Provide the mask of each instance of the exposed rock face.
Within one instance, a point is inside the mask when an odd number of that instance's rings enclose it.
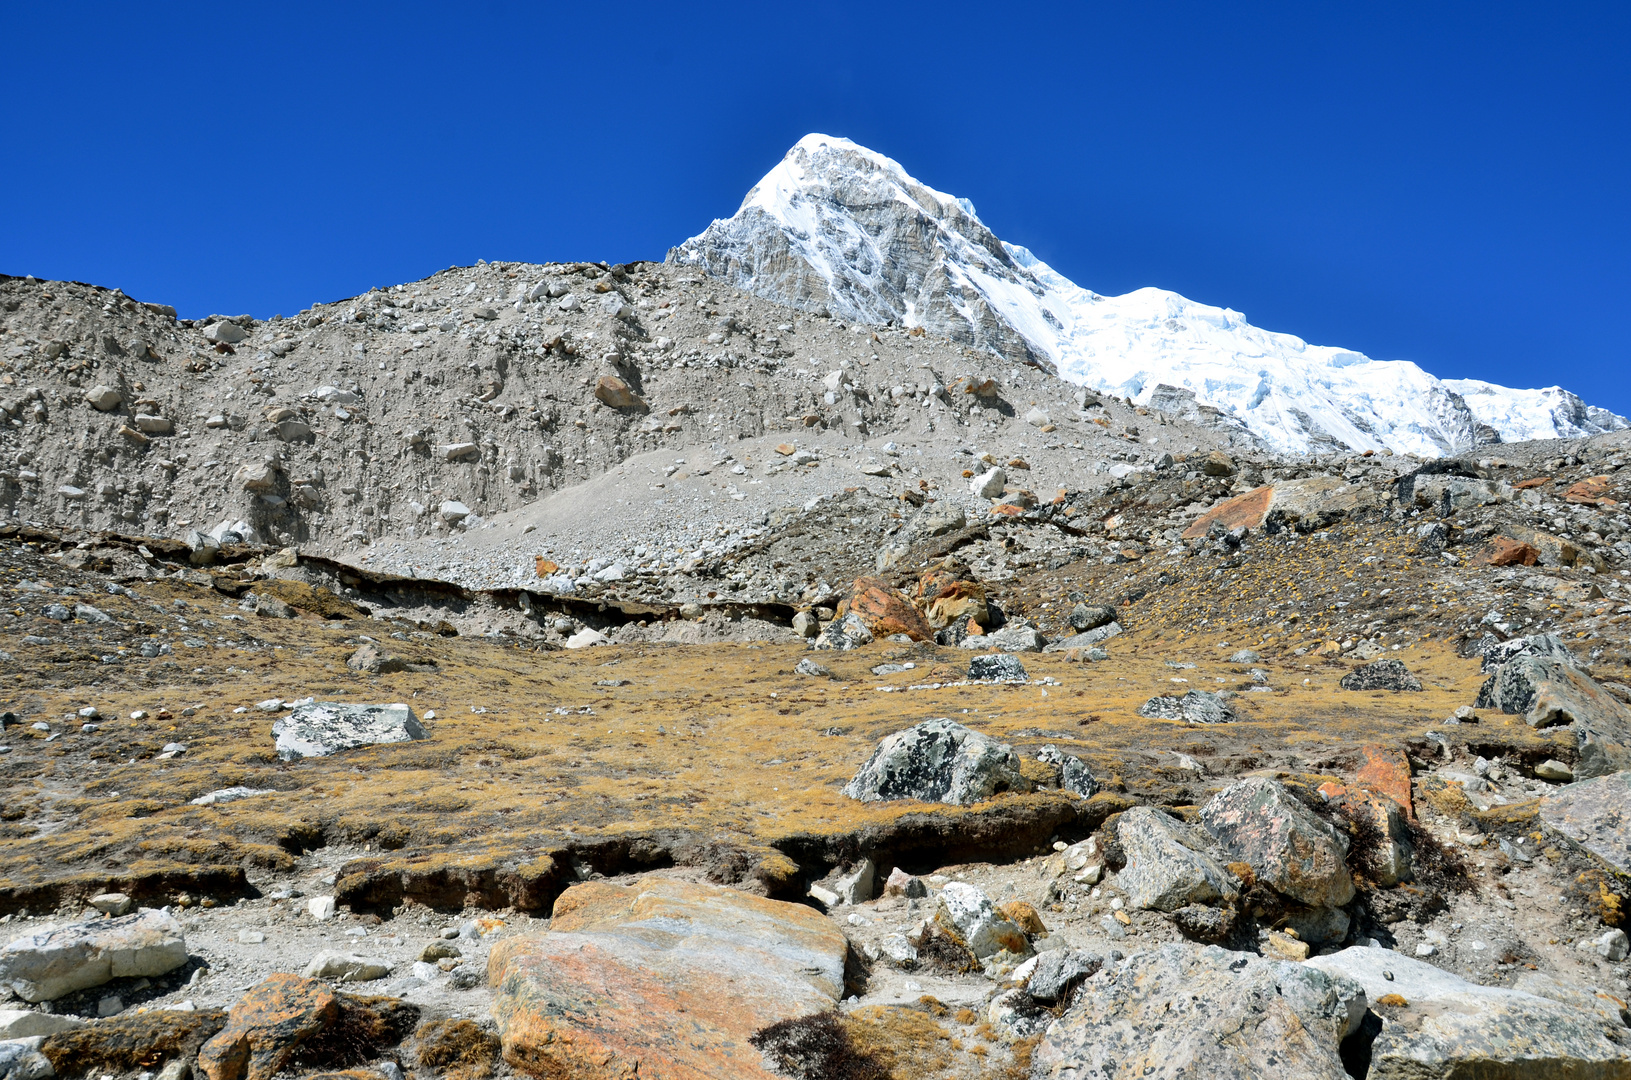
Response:
[[[1337,1046],[1365,1012],[1364,992],[1351,982],[1308,967],[1217,948],[1170,943],[1148,952],[1137,952],[1085,981],[1071,1009],[1049,1028],[1033,1057],[1035,1080],[1177,1080],[1198,1077],[1225,1080],[1348,1080]]]
[[[1631,772],[1622,771],[1567,785],[1555,791],[1543,801],[1540,811],[1541,819],[1578,842],[1622,872],[1631,874]]]
[[[914,798],[922,801],[966,805],[1008,790],[1025,790],[1026,783],[1021,774],[1019,759],[1011,747],[946,718],[928,720],[882,739],[868,761],[843,790],[849,797],[863,801]]]
[[[971,205],[916,182],[895,162],[844,139],[812,134],[799,141],[776,168],[748,193],[735,217],[713,222],[707,230],[668,252],[668,262],[700,268],[738,288],[803,310],[824,311],[840,319],[874,324],[893,323],[915,326],[1009,358],[1032,360],[1052,370],[1052,362],[987,301],[983,281],[998,281],[1013,289],[1040,291],[1041,287],[975,215]]]
[[[279,757],[286,761],[328,755],[364,745],[384,744],[429,738],[408,704],[358,705],[322,702],[297,707],[274,723],[273,733]]]
[[[1620,1021],[1606,1022],[1601,1014],[1515,990],[1472,984],[1429,964],[1386,949],[1354,947],[1307,961],[1304,966],[1351,979],[1363,986],[1373,1004],[1392,994],[1407,1004],[1381,1008],[1382,1027],[1371,1047],[1370,1077],[1434,1080],[1471,1076],[1545,1078],[1631,1076],[1631,1032]]]
[[[812,644],[812,648],[841,651],[849,651],[872,642],[875,638],[862,619],[853,612],[848,612],[843,617],[832,620],[823,628]]]
[[[1231,856],[1250,865],[1258,880],[1286,896],[1315,908],[1334,908],[1346,904],[1354,897],[1354,886],[1345,862],[1348,843],[1331,825],[1314,815],[1278,782],[1256,777],[1243,779],[1212,798],[1201,810],[1201,821]]]
[[[1631,768],[1631,710],[1584,672],[1556,654],[1520,654],[1502,664],[1484,683],[1475,702],[1477,708],[1497,708],[1506,714],[1521,715],[1533,727],[1570,724],[1579,745],[1579,760],[1573,771],[1577,778],[1585,779]]]
[[[1483,673],[1492,673],[1509,661],[1523,655],[1531,655],[1554,658],[1572,664],[1576,662],[1573,654],[1558,636],[1552,634],[1526,636],[1493,643],[1482,651],[1480,668]]]
[[[1187,905],[1232,901],[1239,892],[1231,876],[1207,851],[1212,845],[1204,832],[1153,808],[1141,806],[1125,811],[1118,822],[1117,834],[1128,859],[1118,882],[1134,907],[1172,912]]]
[[[1182,533],[1184,540],[1204,537],[1215,524],[1227,531],[1242,528],[1250,530],[1265,529],[1270,532],[1292,527],[1306,532],[1328,525],[1362,509],[1378,505],[1375,495],[1364,487],[1349,484],[1337,477],[1319,476],[1259,487],[1239,496],[1226,500],[1198,517]]]
[[[187,963],[187,949],[180,924],[162,911],[145,909],[133,915],[74,924],[19,937],[0,950],[0,985],[8,986],[18,996],[29,1002],[50,1001],[80,989],[102,985],[112,979],[130,976],[156,976],[173,970]]]
[[[720,887],[650,877],[630,887],[588,882],[565,891],[556,903],[550,932],[500,941],[490,954],[489,977],[496,989],[494,1009],[507,1062],[536,1075],[589,1078],[664,1077],[774,1077],[748,1039],[769,1024],[832,1009],[842,992],[846,939],[829,920],[808,907],[763,899]]]

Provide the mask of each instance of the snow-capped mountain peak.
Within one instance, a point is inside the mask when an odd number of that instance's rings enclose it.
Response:
[[[1563,389],[1515,390],[1473,380],[1441,381],[1409,361],[1386,361],[1256,328],[1238,311],[1201,304],[1164,289],[1142,288],[1121,296],[1102,296],[1067,280],[1024,248],[1002,242],[981,222],[971,203],[922,184],[891,159],[840,137],[808,134],[748,193],[739,210],[668,253],[671,262],[693,265],[757,295],[858,322],[920,326],[1008,359],[1028,362],[1103,391],[1245,428],[1278,452],[1347,448],[1444,455],[1488,442],[1575,436],[1630,426],[1624,418],[1591,406]]]

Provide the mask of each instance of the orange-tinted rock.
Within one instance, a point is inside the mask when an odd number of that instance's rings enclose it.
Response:
[[[1479,560],[1498,567],[1515,565],[1534,566],[1539,560],[1539,551],[1531,545],[1503,535],[1493,536],[1478,557]]]
[[[339,1003],[336,994],[322,983],[289,974],[274,974],[252,989],[230,1009],[226,1028],[207,1042],[199,1053],[198,1066],[208,1080],[268,1080],[287,1065],[304,1040],[329,1028],[339,1016]]]
[[[1567,502],[1589,505],[1614,504],[1612,500],[1606,499],[1610,485],[1610,479],[1606,474],[1587,478],[1577,482],[1565,490],[1564,497]]]
[[[767,900],[727,888],[649,877],[629,887],[593,882],[575,886],[558,897],[550,932],[500,941],[491,954],[488,977],[497,989],[493,1008],[507,1062],[520,1069],[548,1078],[643,1080],[770,1080],[774,1077],[748,1039],[769,1024],[830,1010],[842,993],[847,940],[828,920],[806,906]]]
[[[1273,515],[1287,523],[1309,519],[1323,523],[1336,520],[1353,511],[1375,502],[1375,495],[1361,486],[1349,484],[1336,477],[1318,476],[1257,488],[1215,506],[1199,517],[1182,533],[1183,539],[1193,539],[1205,536],[1215,521],[1228,530],[1239,528],[1258,529]]]
[[[1400,806],[1412,821],[1415,817],[1411,793],[1411,776],[1407,760],[1401,751],[1387,749],[1377,744],[1368,744],[1361,749],[1361,759],[1355,778],[1358,785],[1367,790],[1391,799]]]
[[[559,569],[559,565],[555,562],[541,556],[535,556],[535,571],[538,577],[543,578],[548,577],[556,573]]]
[[[1030,936],[1043,935],[1048,933],[1039,913],[1031,903],[1020,900],[1011,900],[998,905],[996,910]]]
[[[648,406],[623,380],[614,376],[607,375],[599,378],[594,391],[595,397],[604,404],[613,408],[646,410]]]
[[[990,513],[997,516],[1021,516],[1025,512],[1023,507],[1010,503],[1004,503],[994,506]]]
[[[933,630],[907,596],[878,578],[862,577],[855,580],[851,587],[846,610],[856,615],[876,637],[881,638],[902,632],[915,641],[933,640]]]
[[[1552,477],[1536,477],[1514,483],[1512,486],[1515,490],[1525,490],[1539,487],[1551,481]]]
[[[940,629],[966,616],[982,624],[988,619],[987,597],[983,584],[975,580],[965,564],[952,557],[948,557],[922,575],[918,584],[915,602],[932,628]]]

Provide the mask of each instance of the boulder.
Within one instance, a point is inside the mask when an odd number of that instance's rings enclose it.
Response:
[[[1353,691],[1406,691],[1419,692],[1423,689],[1420,682],[1399,660],[1388,658],[1376,660],[1355,669],[1342,677],[1339,684],[1342,689]]]
[[[7,986],[19,997],[31,1003],[54,1000],[75,991],[104,984],[115,978],[162,975],[186,964],[188,955],[180,923],[161,911],[145,909],[134,914],[45,929],[16,938],[0,950],[0,986]]]
[[[768,1080],[775,1076],[749,1038],[774,1023],[833,1010],[843,991],[847,940],[829,919],[806,906],[769,900],[728,888],[649,877],[630,886],[593,882],[572,886],[557,899],[549,932],[506,939],[494,945],[487,970],[495,991],[493,1010],[507,1063],[534,1075],[588,1079],[723,1077]]]
[[[1033,1054],[1032,1080],[1287,1080],[1350,1080],[1338,1048],[1365,1013],[1364,991],[1349,981],[1301,965],[1218,948],[1174,943],[1135,953],[1084,981],[1070,1008],[1048,1030]]]
[[[109,412],[119,408],[122,403],[122,397],[118,390],[109,386],[98,384],[84,391],[84,400],[97,410],[103,412]]]
[[[277,485],[278,469],[276,465],[269,462],[252,462],[242,466],[235,472],[235,480],[244,491],[256,494],[267,494],[273,492]]]
[[[1479,709],[1500,709],[1504,714],[1521,715],[1533,727],[1571,724],[1580,754],[1573,771],[1576,778],[1585,779],[1631,768],[1631,710],[1583,671],[1555,655],[1520,655],[1501,665],[1483,684],[1474,705]]]
[[[1069,625],[1079,634],[1108,625],[1116,620],[1116,609],[1108,605],[1089,605],[1085,603],[1077,603],[1070,612],[1068,618]]]
[[[814,641],[811,647],[817,649],[849,651],[872,642],[875,638],[860,617],[849,611],[843,616],[828,623]]]
[[[1108,623],[1051,643],[1045,646],[1044,652],[1060,652],[1075,649],[1088,649],[1093,648],[1112,638],[1120,635],[1124,630],[1118,622],[1112,621]]]
[[[1572,839],[1623,873],[1631,873],[1631,772],[1621,771],[1561,786],[1542,800],[1539,813],[1542,821]]]
[[[856,616],[876,639],[895,634],[905,634],[914,641],[933,641],[934,632],[907,595],[878,578],[862,577],[853,581],[843,612]]]
[[[1009,625],[976,638],[966,639],[960,645],[965,648],[989,648],[1009,652],[1042,652],[1048,644],[1047,638],[1034,627],[1027,625]]]
[[[1209,691],[1191,690],[1181,697],[1161,696],[1150,699],[1138,709],[1139,715],[1150,718],[1173,719],[1206,724],[1238,721],[1241,717],[1227,699]]]
[[[388,961],[340,951],[324,950],[314,956],[301,974],[307,979],[326,979],[341,982],[356,982],[371,981],[383,978],[390,973],[392,966]]]
[[[1205,537],[1215,522],[1228,532],[1238,528],[1274,532],[1286,527],[1294,527],[1301,531],[1313,531],[1363,509],[1377,505],[1377,495],[1367,488],[1348,483],[1337,477],[1318,476],[1260,487],[1214,506],[1189,525],[1181,535],[1185,541]]]
[[[55,1075],[52,1062],[38,1050],[42,1040],[38,1037],[0,1041],[0,1080],[44,1080]]]
[[[1335,908],[1347,904],[1354,896],[1353,882],[1345,862],[1348,846],[1346,837],[1303,805],[1280,782],[1253,776],[1233,784],[1207,802],[1200,811],[1201,822],[1229,855],[1250,865],[1257,880],[1292,899],[1315,908]]]
[[[220,543],[213,535],[195,530],[187,532],[185,542],[189,550],[188,559],[190,564],[196,566],[213,564],[220,554]]]
[[[305,1040],[331,1028],[341,1013],[337,995],[323,983],[281,972],[270,976],[242,996],[229,1010],[227,1026],[202,1046],[197,1066],[207,1080],[269,1080],[289,1063]]]
[[[1187,905],[1232,902],[1239,893],[1233,877],[1208,852],[1214,846],[1204,832],[1151,807],[1135,806],[1122,814],[1117,825],[1117,835],[1127,859],[1117,881],[1133,907],[1171,912]]]
[[[986,799],[1001,791],[1025,791],[1019,758],[1011,747],[944,717],[923,722],[882,739],[872,755],[843,790],[847,796],[865,802],[908,798],[963,806]]]
[[[997,910],[988,897],[976,887],[960,882],[950,882],[941,890],[936,918],[950,925],[977,959],[984,959],[1004,951],[1020,956],[1029,955],[1032,951],[1027,936],[1021,928]]]
[[[0,1041],[50,1035],[83,1026],[87,1021],[76,1016],[48,1013],[31,1010],[0,1010]]]
[[[386,674],[406,671],[409,665],[401,658],[383,653],[373,643],[365,642],[347,659],[347,667],[354,671],[373,674]]]
[[[299,706],[275,722],[272,730],[278,756],[285,761],[329,755],[355,747],[424,739],[430,737],[407,704],[359,705],[328,702],[318,702]]]
[[[830,678],[834,675],[831,669],[805,656],[795,666],[795,673],[818,678]]]
[[[1025,669],[1018,659],[1008,654],[998,653],[971,657],[968,673],[968,679],[976,681],[1010,681],[1025,682],[1028,676]],[[984,637],[969,640],[984,642]]]
[[[212,323],[205,328],[203,332],[205,339],[212,343],[233,345],[243,341],[248,337],[247,331],[236,322],[223,319]]]
[[[1302,966],[1358,982],[1374,1004],[1384,1000],[1396,1003],[1380,1008],[1380,1029],[1370,1047],[1370,1077],[1433,1080],[1467,1077],[1631,1077],[1631,1032],[1617,1019],[1609,1023],[1600,1013],[1512,989],[1477,985],[1419,960],[1386,949],[1357,946],[1306,961]]]

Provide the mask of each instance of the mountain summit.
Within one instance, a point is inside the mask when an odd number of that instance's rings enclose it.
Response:
[[[1236,311],[1201,304],[1169,291],[1146,287],[1121,296],[1103,296],[1072,283],[1022,247],[1003,242],[982,223],[970,202],[923,185],[891,159],[841,137],[807,134],[747,195],[738,211],[668,252],[669,262],[694,266],[739,288],[786,304],[856,322],[917,326],[1011,360],[1027,362],[1109,393],[1247,430],[1276,452],[1385,449],[1439,457],[1494,442],[1582,436],[1631,427],[1627,420],[1559,388],[1516,390],[1476,380],[1442,381],[1409,361],[1387,361],[1257,328]]]

